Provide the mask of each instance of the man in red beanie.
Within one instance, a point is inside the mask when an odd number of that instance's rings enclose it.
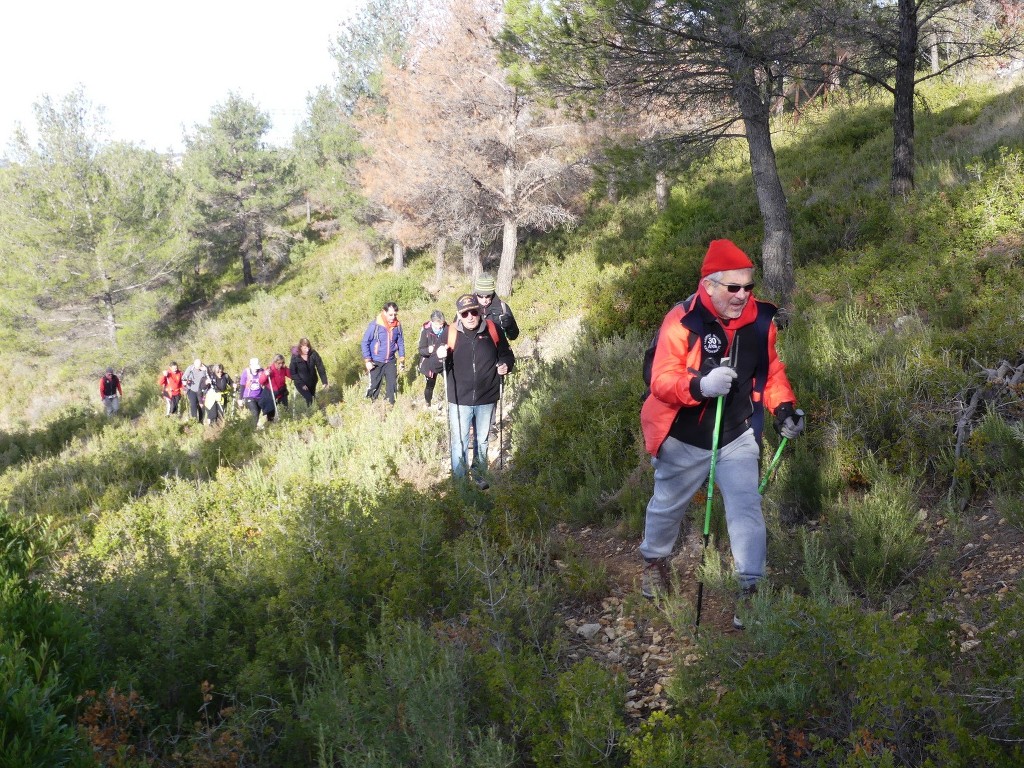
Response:
[[[712,241],[704,258],[697,293],[668,312],[660,328],[651,369],[650,390],[640,413],[646,448],[653,458],[656,485],[646,510],[645,535],[640,550],[646,562],[640,588],[648,599],[669,588],[668,564],[691,498],[705,484],[709,474],[718,397],[724,397],[715,479],[724,499],[729,538],[742,595],[750,595],[764,574],[766,558],[766,532],[758,486],[761,429],[764,408],[775,415],[777,431],[793,439],[803,430],[803,420],[794,407],[796,399],[776,351],[775,306],[752,298],[754,264],[737,245],[725,239]],[[735,616],[733,625],[742,629],[741,618]]]

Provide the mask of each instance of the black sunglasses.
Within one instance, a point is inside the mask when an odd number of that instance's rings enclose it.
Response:
[[[460,317],[467,318],[471,316],[479,316],[479,310],[475,309],[472,309],[460,312]]]
[[[741,289],[749,293],[755,288],[755,283],[741,284],[724,283],[713,280],[711,281],[725,288],[730,293],[738,293]]]

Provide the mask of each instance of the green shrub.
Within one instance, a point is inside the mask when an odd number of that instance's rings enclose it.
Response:
[[[0,610],[0,754],[5,765],[43,768],[89,764],[88,752],[80,741],[74,725],[75,694],[82,690],[92,670],[88,666],[92,651],[85,629],[41,587],[37,573],[42,555],[56,544],[63,535],[44,521],[34,525],[11,517],[5,508],[0,507]]]
[[[390,274],[375,280],[372,288],[366,295],[364,300],[366,304],[364,314],[367,322],[377,315],[386,302],[395,302],[401,311],[406,311],[429,300],[429,295],[416,279],[407,274]],[[411,337],[405,340],[407,344],[416,344],[416,339]],[[408,327],[415,328],[414,324],[410,322]]]
[[[924,537],[918,530],[918,509],[910,480],[904,477],[895,477],[879,466],[867,466],[871,487],[863,496],[851,496],[835,503],[827,514],[824,531],[831,550],[852,584],[876,601],[907,575],[920,561],[925,549]]]
[[[558,497],[565,509],[578,520],[591,521],[601,512],[604,498],[620,487],[639,459],[635,453],[638,410],[644,385],[641,372],[641,345],[636,337],[580,342],[569,357],[536,367],[529,389],[521,392],[513,438],[516,476],[537,484]]]
[[[464,653],[452,644],[444,643],[415,624],[383,628],[382,635],[371,638],[363,659],[353,663],[315,651],[310,656],[310,676],[302,691],[298,709],[302,725],[315,747],[315,758],[320,766],[357,766],[361,768],[401,766],[445,767],[511,765],[515,754],[511,746],[478,724]]]
[[[945,616],[941,603],[929,605],[927,616],[895,620],[886,613],[867,611],[853,605],[830,605],[826,599],[807,600],[787,593],[759,595],[746,635],[737,641],[724,638],[707,642],[701,664],[682,667],[668,688],[683,716],[653,718],[628,745],[633,765],[811,765],[824,767],[860,765],[1010,765],[1017,745],[995,743],[977,732],[982,721],[961,699],[951,695],[961,661],[949,639],[957,624]]]
[[[970,471],[969,481],[971,489],[991,489],[1004,496],[1024,493],[1024,432],[1019,425],[1011,424],[994,410],[989,410],[975,429],[971,432],[964,458]]]

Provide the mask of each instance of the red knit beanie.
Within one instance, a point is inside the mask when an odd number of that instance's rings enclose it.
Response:
[[[716,272],[750,268],[755,267],[748,256],[737,246],[732,241],[725,239],[711,241],[701,268],[701,277],[706,277]]]

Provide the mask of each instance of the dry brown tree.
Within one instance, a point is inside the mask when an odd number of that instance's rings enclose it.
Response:
[[[501,236],[501,255],[496,282],[499,294],[510,295],[520,232],[526,228],[542,230],[574,222],[572,200],[590,179],[579,125],[509,82],[508,74],[499,63],[495,41],[502,23],[500,4],[489,0],[454,0],[429,12],[414,35],[408,65],[384,69],[381,101],[360,113],[359,124],[371,155],[359,166],[364,189],[371,198],[415,223],[424,241],[455,240],[469,256],[463,264],[472,272],[479,268],[479,249]]]

